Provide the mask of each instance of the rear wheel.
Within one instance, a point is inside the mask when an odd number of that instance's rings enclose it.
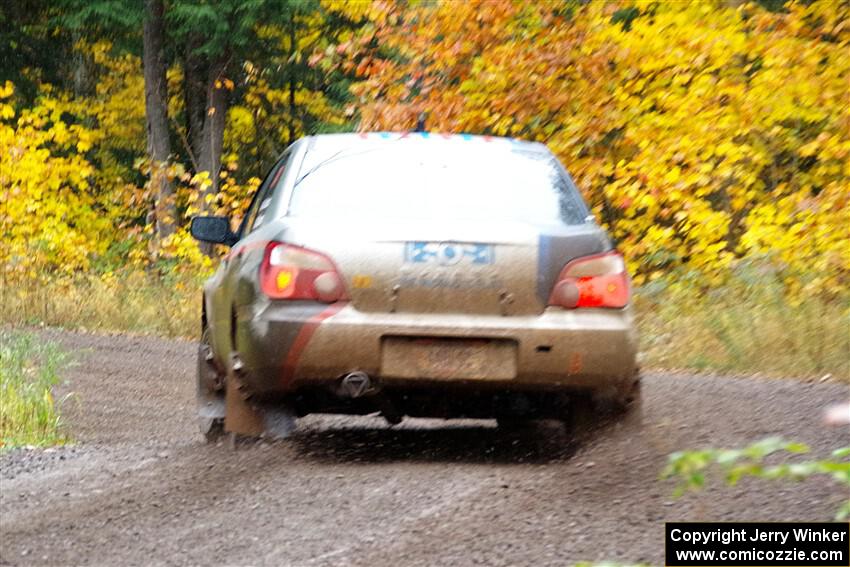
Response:
[[[640,376],[636,374],[632,381],[613,396],[594,396],[590,392],[572,396],[566,406],[566,414],[562,420],[567,430],[574,435],[581,436],[601,427],[612,425],[636,429],[640,429],[642,425],[642,396]]]
[[[201,432],[204,436],[206,441],[209,443],[214,443],[223,437],[225,432],[224,427],[224,418],[199,418],[199,425]]]
[[[642,384],[640,374],[635,374],[633,381],[620,400],[615,409],[618,420],[624,426],[636,429],[640,429],[643,425],[643,407]]]
[[[199,428],[208,443],[214,443],[224,435],[224,413],[225,409],[224,392],[224,380],[215,365],[210,339],[210,333],[208,328],[204,327],[198,349],[196,373],[197,378],[196,393],[198,410]]]
[[[600,412],[614,418],[618,421],[639,424],[642,419],[642,388],[641,379],[639,374],[635,374],[631,381],[619,392],[618,396],[612,399],[597,400],[597,405]]]

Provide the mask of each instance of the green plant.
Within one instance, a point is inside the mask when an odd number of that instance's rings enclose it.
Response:
[[[10,331],[0,331],[0,449],[28,445],[44,446],[64,443],[68,440],[62,431],[62,421],[57,410],[53,389],[59,382],[59,372],[68,363],[68,356],[53,343],[44,341],[30,334]]]
[[[808,460],[795,463],[765,464],[765,458],[775,453],[804,454],[809,452],[809,447],[801,443],[786,441],[777,437],[770,437],[740,449],[717,449],[713,448],[675,452],[669,456],[667,465],[662,473],[662,478],[676,478],[679,482],[675,490],[675,495],[680,497],[685,491],[702,489],[705,485],[706,475],[712,468],[719,468],[723,473],[725,482],[733,487],[743,477],[753,477],[774,480],[786,480],[799,481],[815,476],[825,476],[850,489],[850,447],[845,447],[834,450],[829,458]],[[842,504],[836,515],[836,519],[843,520],[850,517],[850,498]]]

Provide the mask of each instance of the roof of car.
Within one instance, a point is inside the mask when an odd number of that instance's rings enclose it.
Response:
[[[427,140],[435,143],[448,142],[477,144],[510,145],[515,148],[518,146],[527,151],[550,152],[544,144],[505,137],[483,135],[483,136],[461,133],[456,134],[429,132],[363,132],[359,133],[323,134],[308,137],[308,149],[327,149],[338,150],[365,144],[371,144],[408,140]]]

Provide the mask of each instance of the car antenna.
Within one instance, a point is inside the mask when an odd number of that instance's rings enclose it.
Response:
[[[427,112],[424,111],[419,114],[414,132],[426,132],[426,126]]]

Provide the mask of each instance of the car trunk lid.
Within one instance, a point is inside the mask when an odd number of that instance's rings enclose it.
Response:
[[[351,303],[359,311],[425,314],[442,313],[480,315],[529,315],[542,313],[552,285],[564,264],[575,257],[597,253],[608,247],[607,240],[595,225],[573,226],[556,225],[545,227],[515,222],[473,222],[395,221],[356,227],[349,223],[301,219],[287,219],[287,229],[281,237],[286,241],[322,252],[333,259],[347,287]]]

